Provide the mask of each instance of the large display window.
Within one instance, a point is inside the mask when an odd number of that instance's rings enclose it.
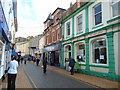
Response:
[[[92,52],[93,56],[93,63],[102,64],[107,64],[107,52],[106,43],[106,39],[102,38],[104,39],[98,39],[93,42],[93,54]]]

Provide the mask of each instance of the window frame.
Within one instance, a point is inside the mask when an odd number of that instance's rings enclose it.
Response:
[[[71,28],[71,22],[70,21],[66,23],[66,32],[67,30],[66,35],[69,36],[70,36],[71,30],[70,26]],[[68,26],[69,23],[69,28]],[[69,31],[68,32],[68,30],[69,30]]]
[[[94,26],[100,25],[101,24],[103,20],[102,19],[103,19],[102,12],[102,3],[100,3],[96,4],[93,8],[93,12],[94,22]],[[96,24],[96,21],[95,16],[101,13],[101,18],[102,16],[101,20],[102,21],[98,24]],[[95,12],[95,8],[99,6],[100,4],[101,6],[101,11],[100,11],[96,13]]]
[[[81,32],[83,32],[83,14],[78,15],[76,18],[78,19],[76,19],[77,21],[76,28],[77,26],[76,33],[77,34]],[[79,22],[80,19],[78,18],[82,17],[80,24]],[[79,26],[81,25],[82,30],[81,28],[81,30],[77,28],[81,27]]]
[[[115,2],[111,0],[111,5],[110,3],[111,7],[111,17],[114,18],[120,16],[118,12],[118,15],[114,16],[113,15],[113,5],[118,4],[116,3],[120,2],[120,0],[118,0]]]
[[[60,27],[58,27],[57,30],[57,40],[61,39],[60,38]]]
[[[56,32],[52,31],[52,42],[56,41],[55,40],[55,33]]]
[[[109,61],[108,54],[108,50],[107,39],[104,37],[98,37],[100,38],[95,38],[91,40],[90,41],[90,48],[91,52],[90,50],[90,58],[91,56],[90,60],[91,59],[90,63],[93,65],[97,65],[108,66]],[[93,43],[97,40],[102,40],[100,39],[105,39],[106,41],[106,56],[107,60],[106,61],[107,63],[106,64],[100,63],[95,63],[94,60],[94,51],[93,46],[94,48]]]
[[[86,48],[85,42],[84,41],[77,42],[74,45],[75,48],[74,48],[74,51],[76,51],[75,53],[75,56],[74,57],[79,64],[85,64],[86,63],[86,51],[85,51],[85,48]],[[85,53],[84,58],[85,58],[85,61],[83,62],[82,61],[78,62],[77,57],[78,55],[77,55],[77,50],[76,49],[78,49],[78,46],[84,44],[84,51],[85,51],[84,53]],[[78,45],[78,44],[80,44]]]

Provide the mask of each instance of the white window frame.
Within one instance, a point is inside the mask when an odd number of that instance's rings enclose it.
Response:
[[[76,45],[79,44],[84,44],[84,48],[86,48],[85,41],[79,41],[81,42],[76,42],[74,45],[75,48],[74,49],[75,53],[74,58],[76,62],[77,60],[77,50]],[[86,50],[85,53],[85,62],[77,62],[80,64],[85,64],[86,62]]]
[[[84,33],[85,33],[85,27],[86,29],[85,20],[86,22],[85,17],[86,19],[85,14],[85,10],[82,10],[82,11],[74,16],[74,31],[75,37],[80,35]],[[77,17],[79,16],[82,15],[82,30],[79,34],[77,31],[77,27],[78,29],[77,24]]]
[[[77,15],[77,22],[76,29],[76,33],[84,32],[83,31],[83,15],[81,14],[78,16]],[[82,23],[78,23],[79,21],[78,22],[79,19],[78,18],[79,18],[82,17],[81,22]],[[80,24],[81,26],[81,30],[79,29],[78,28]]]
[[[112,6],[117,3],[120,2],[120,0],[114,0],[116,1],[112,0],[111,1],[111,17],[114,18],[120,16],[120,15],[113,16],[113,7]]]
[[[72,33],[72,18],[66,22],[65,23],[65,35],[64,33],[65,40],[67,37],[67,39],[71,37]],[[68,22],[70,22],[70,35],[67,35],[67,27],[66,27]]]
[[[90,39],[89,44],[89,52],[90,50],[89,54],[90,58],[89,56],[90,63],[91,65],[95,65],[108,66],[109,62],[108,53],[108,42],[106,36],[101,36],[99,37]],[[94,41],[100,39],[104,39],[102,38],[106,39],[106,50],[107,54],[106,52],[107,58],[107,64],[95,63],[93,63],[93,43]]]
[[[68,44],[64,46],[64,61],[66,57],[69,58],[68,52],[71,52],[71,56],[72,56],[72,47],[71,44]],[[66,47],[69,46],[71,47],[71,50],[70,51],[66,51]],[[67,55],[66,52],[67,52]],[[65,57],[65,56],[67,56]]]
[[[103,17],[102,12],[103,14],[102,9],[102,3],[100,3],[96,4],[93,8],[93,12],[94,22],[94,26],[100,25],[103,21]],[[101,13],[102,19],[101,18],[101,23],[97,24],[95,24],[95,15],[99,14],[100,13]],[[98,6],[101,5],[101,11],[95,14],[95,8]]]

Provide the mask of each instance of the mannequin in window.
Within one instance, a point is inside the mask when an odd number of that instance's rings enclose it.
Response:
[[[83,60],[82,55],[78,55],[77,58],[78,62],[84,61]]]

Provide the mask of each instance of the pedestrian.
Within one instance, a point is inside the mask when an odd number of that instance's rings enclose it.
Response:
[[[24,57],[21,57],[21,65],[23,62]]]
[[[36,58],[36,64],[38,67],[40,60],[39,58]]]
[[[70,71],[72,76],[74,73],[74,69],[75,61],[70,55],[69,61],[69,65],[71,68],[71,69]]]
[[[27,60],[27,56],[25,59],[24,57],[24,64],[26,64]]]
[[[47,63],[47,57],[43,57],[43,73],[45,74],[46,73]]]
[[[9,62],[8,67],[8,87],[7,85],[8,90],[15,90],[15,84],[17,73],[18,66],[18,62],[16,60],[16,56],[12,56],[12,60]]]

